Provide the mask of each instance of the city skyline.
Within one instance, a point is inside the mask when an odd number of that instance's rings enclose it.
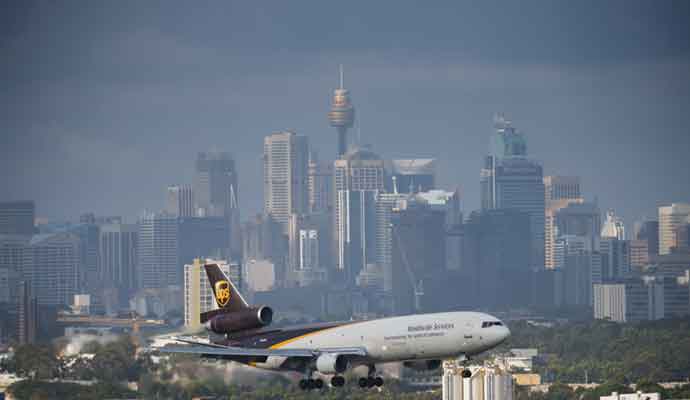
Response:
[[[598,198],[601,209],[614,208],[628,225],[645,216],[654,217],[656,206],[690,199],[684,149],[690,148],[684,112],[690,100],[688,36],[679,16],[686,5],[627,2],[624,9],[651,29],[635,31],[636,24],[618,15],[615,2],[597,9],[602,19],[590,19],[581,27],[568,18],[562,27],[546,19],[567,13],[585,18],[593,13],[591,5],[555,3],[543,10],[533,4],[500,6],[484,5],[478,11],[460,4],[421,11],[421,29],[427,30],[427,40],[417,39],[396,22],[383,19],[383,6],[368,7],[364,16],[358,3],[343,11],[343,22],[331,25],[301,19],[299,11],[280,6],[253,12],[237,4],[218,6],[216,17],[208,10],[175,9],[168,17],[159,16],[156,4],[139,10],[140,18],[129,18],[134,7],[108,5],[53,9],[50,4],[9,5],[10,23],[4,25],[4,53],[11,62],[2,67],[11,85],[2,95],[7,107],[2,113],[7,126],[2,135],[2,169],[11,173],[2,175],[0,198],[36,200],[37,216],[72,220],[86,210],[101,215],[124,215],[130,223],[143,209],[163,209],[165,185],[193,182],[193,154],[213,148],[231,152],[237,161],[242,219],[261,211],[261,146],[263,137],[277,130],[293,129],[308,139],[326,160],[337,146],[328,119],[329,97],[338,85],[338,64],[344,63],[357,116],[355,131],[384,159],[423,157],[438,158],[438,187],[461,188],[465,213],[479,208],[478,169],[487,150],[493,112],[501,111],[526,133],[531,155],[544,165],[544,174],[581,176],[584,197],[589,201]],[[487,15],[521,33],[502,42],[486,19]],[[244,44],[242,30],[248,23],[271,29]],[[301,40],[303,34],[329,31],[333,40]],[[413,20],[413,7],[400,5],[401,22]],[[265,26],[265,19],[284,16],[284,25]],[[237,23],[235,29],[218,24],[223,16]],[[170,28],[183,18],[187,22],[179,32]],[[321,6],[313,6],[314,15],[327,13]],[[281,68],[268,67],[273,59],[281,61]],[[65,27],[68,21],[81,23],[80,28]],[[398,42],[386,31],[401,34]],[[92,34],[80,40],[82,29]],[[531,44],[536,34],[542,46]],[[148,26],[147,14],[157,15]],[[430,26],[434,17],[443,23]],[[210,19],[205,27],[195,22]],[[361,16],[359,24],[348,17]],[[541,21],[534,29],[527,25]]]

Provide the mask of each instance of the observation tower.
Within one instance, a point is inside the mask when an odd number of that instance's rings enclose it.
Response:
[[[332,99],[330,112],[328,114],[329,121],[331,126],[336,128],[338,137],[337,157],[340,158],[346,153],[348,146],[347,133],[348,129],[352,127],[354,122],[354,108],[351,102],[348,90],[344,88],[344,77],[342,64],[340,66],[340,84],[339,88],[334,90],[334,94]]]

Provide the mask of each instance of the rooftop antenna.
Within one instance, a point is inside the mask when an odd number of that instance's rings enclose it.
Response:
[[[341,64],[339,65],[340,83],[340,87],[338,88],[343,89],[344,87],[344,76],[343,65]]]

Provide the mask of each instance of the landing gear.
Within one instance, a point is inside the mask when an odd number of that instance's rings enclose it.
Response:
[[[331,386],[336,387],[340,387],[344,386],[345,382],[345,378],[341,376],[336,376],[338,375],[331,377]]]
[[[321,389],[323,388],[324,384],[323,380],[319,379],[314,379],[308,378],[310,379],[304,379],[300,380],[299,385],[300,389],[304,390]]]
[[[376,376],[376,369],[372,364],[369,368],[368,377],[363,377],[358,380],[358,384],[360,388],[365,389],[365,388],[380,387],[384,384],[384,379],[380,376]]]

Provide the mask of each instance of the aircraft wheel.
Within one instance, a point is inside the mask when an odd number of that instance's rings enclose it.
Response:
[[[370,377],[367,378],[367,387],[370,388],[374,387],[375,385],[375,378],[370,376]]]
[[[322,389],[324,384],[322,379],[315,379],[314,382],[314,387],[317,389]]]
[[[461,374],[462,377],[465,378],[470,378],[472,375],[471,371],[468,369],[464,369]]]
[[[361,389],[362,388],[367,388],[368,386],[368,379],[364,377],[360,378],[359,377],[358,384]]]
[[[299,385],[300,389],[305,390],[309,389],[308,381],[304,379],[303,379],[299,381]]]
[[[374,378],[374,382],[375,386],[380,387],[384,384],[384,381],[382,377],[378,376],[379,377]]]
[[[331,378],[331,385],[334,387],[340,387],[344,386],[345,382],[345,378],[341,376],[335,376]]]

